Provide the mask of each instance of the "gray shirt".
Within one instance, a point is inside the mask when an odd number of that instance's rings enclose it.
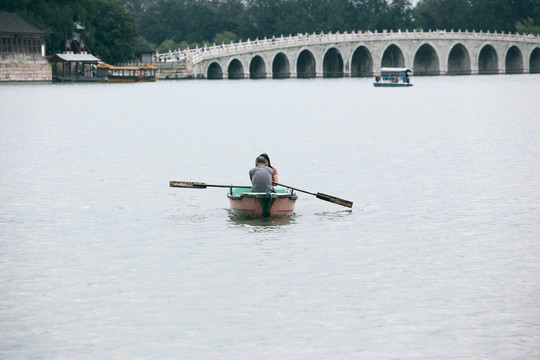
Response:
[[[272,192],[272,182],[274,171],[272,168],[262,165],[252,168],[249,172],[250,178],[252,182],[252,192],[264,192],[262,193]]]

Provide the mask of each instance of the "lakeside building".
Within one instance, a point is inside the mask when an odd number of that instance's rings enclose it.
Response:
[[[47,61],[45,50],[45,43],[44,36],[50,34],[51,30],[32,23],[19,13],[0,12],[0,82],[13,81],[52,81],[52,75],[51,65]]]
[[[68,52],[70,53],[56,54],[48,59],[52,66],[53,77],[53,81],[73,81],[77,82],[86,81],[103,81],[106,79],[99,79],[94,76],[100,59],[90,54],[85,53],[79,54],[75,54],[72,52]],[[58,64],[62,65],[60,70]]]
[[[138,43],[134,45],[134,50],[135,58],[136,58],[139,65],[149,64],[153,64],[153,59],[154,51],[146,44],[142,43]]]

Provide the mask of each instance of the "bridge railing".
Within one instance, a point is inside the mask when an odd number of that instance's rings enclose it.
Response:
[[[309,33],[268,38],[243,41],[235,43],[207,46],[193,49],[179,50],[162,54],[156,54],[154,59],[164,62],[186,61],[195,64],[206,59],[252,52],[308,45],[358,41],[375,41],[383,39],[392,40],[415,39],[465,39],[488,40],[527,41],[540,43],[540,37],[533,35],[490,32],[436,30],[436,31],[400,31],[395,32],[391,31],[378,32],[374,31],[362,31],[327,33]]]

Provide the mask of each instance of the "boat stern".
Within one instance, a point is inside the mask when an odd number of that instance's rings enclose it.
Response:
[[[231,191],[227,195],[230,201],[231,210],[237,215],[251,217],[276,217],[290,215],[294,212],[296,198],[298,196],[287,190],[277,190],[271,193],[251,193],[251,189],[239,188],[231,188]]]

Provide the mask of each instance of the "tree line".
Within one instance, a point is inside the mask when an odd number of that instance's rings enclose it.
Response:
[[[45,1],[25,0],[2,0],[0,11],[19,11],[35,22],[50,27],[53,31],[48,40],[48,52],[63,52],[66,37],[74,31],[74,21],[84,25],[88,44],[93,53],[110,63],[128,61],[133,55],[133,47],[136,42],[144,42],[154,49],[164,51],[171,49],[226,43],[234,41],[302,33],[337,32],[365,30],[380,31],[384,30],[443,29],[531,33],[540,34],[540,0],[420,0],[414,7],[410,0],[70,0],[49,0]]]
[[[433,29],[519,32],[540,33],[540,0],[421,0],[413,7],[410,0],[220,0],[216,1],[160,0],[124,0],[127,9],[136,14],[141,33],[149,42],[162,49],[200,45],[204,43],[218,43],[276,36],[301,33],[370,30],[374,31],[393,30]]]

